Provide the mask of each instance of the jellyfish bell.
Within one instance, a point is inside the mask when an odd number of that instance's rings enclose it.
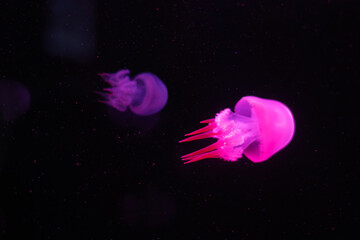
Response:
[[[128,70],[120,70],[116,73],[105,73],[99,74],[104,80],[110,84],[111,88],[105,88],[103,92],[98,93],[106,99],[100,102],[102,102],[107,104],[122,112],[128,108],[137,115],[146,116],[154,114],[162,110],[167,103],[168,95],[167,89],[164,83],[155,75],[151,73],[140,73],[132,79],[129,77],[130,71]]]
[[[286,146],[291,140],[294,134],[295,128],[294,118],[289,108],[285,105],[278,101],[251,96],[247,96],[240,99],[235,107],[235,113],[228,109],[226,109],[217,114],[215,118],[200,122],[209,124],[205,127],[185,135],[186,136],[191,136],[179,142],[185,142],[210,137],[219,139],[218,141],[204,148],[189,154],[183,156],[182,159],[188,163],[198,161],[207,158],[220,158],[229,161],[236,161],[244,155],[254,162],[261,162],[266,160]]]
[[[136,81],[137,91],[130,105],[131,111],[138,115],[151,115],[156,113],[163,109],[167,102],[168,96],[168,92],[166,87],[164,83],[155,75],[151,73],[141,73],[136,76],[133,81]]]
[[[289,144],[293,137],[295,130],[295,124],[293,115],[289,108],[284,104],[278,101],[251,96],[247,96],[242,98],[235,106],[235,112],[241,115],[245,112],[251,111],[251,115],[253,119],[257,119],[259,130],[259,139],[252,146],[245,149],[244,153],[248,158],[254,162],[260,162],[269,158],[274,154]]]

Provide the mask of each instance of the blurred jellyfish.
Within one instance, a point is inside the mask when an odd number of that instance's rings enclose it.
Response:
[[[14,120],[23,114],[29,109],[30,105],[30,94],[26,87],[22,84],[18,82],[10,81],[0,80],[0,113],[4,121],[12,121]]]
[[[106,82],[110,84],[110,88],[105,88],[103,92],[98,93],[106,99],[102,102],[107,104],[122,112],[125,111],[129,107],[132,112],[138,115],[145,116],[154,114],[162,110],[167,103],[168,95],[167,89],[164,83],[155,75],[151,73],[140,73],[131,80],[129,76],[130,72],[129,70],[120,70],[115,73],[101,73],[99,74]]]
[[[229,161],[237,161],[244,153],[252,162],[261,162],[266,160],[286,146],[291,140],[294,134],[295,128],[294,118],[289,108],[285,105],[278,101],[251,96],[247,96],[240,99],[235,107],[235,113],[228,108],[216,114],[216,118],[202,121],[200,122],[209,124],[200,129],[185,135],[189,137],[179,142],[184,142],[211,137],[218,139],[216,142],[204,148],[189,154],[183,156],[182,159],[188,163],[197,161],[208,158],[220,158]]]
[[[95,53],[95,8],[93,0],[80,0],[76,1],[68,0],[51,0],[49,3],[49,7],[50,15],[48,13],[47,26],[44,38],[45,38],[45,46],[48,53],[57,57],[64,57],[68,59],[80,62],[87,62],[94,59]]]

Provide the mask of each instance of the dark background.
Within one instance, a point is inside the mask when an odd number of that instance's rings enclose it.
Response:
[[[341,239],[358,229],[359,219],[359,140],[354,126],[357,122],[356,89],[359,79],[359,34],[360,14],[358,1],[343,0],[303,1],[189,1],[110,1],[55,0],[39,2],[2,1],[0,7],[1,32],[0,61],[3,101],[12,102],[4,97],[10,83],[21,83],[31,95],[30,108],[7,119],[7,112],[0,111],[0,239],[72,239],[305,239],[329,237]],[[183,166],[180,156],[214,142],[210,140],[179,144],[184,134],[200,127],[199,121],[210,118],[225,107],[233,108],[240,97],[250,95],[282,101],[292,110],[296,123],[295,137],[289,145],[266,162],[255,164],[245,158],[233,163],[210,159]],[[135,116],[131,112],[121,113],[99,102],[95,92],[107,86],[96,73],[111,72],[127,68],[131,70],[132,76],[147,71],[156,74],[168,87],[169,99],[165,108],[158,114],[148,117]]]

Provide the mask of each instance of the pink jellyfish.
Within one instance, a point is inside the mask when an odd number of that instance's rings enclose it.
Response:
[[[129,76],[130,72],[129,70],[120,70],[115,73],[99,73],[98,75],[102,77],[112,87],[103,89],[106,92],[100,92],[98,93],[106,99],[101,101],[102,102],[107,104],[122,112],[126,110],[128,106],[131,111],[138,115],[146,116],[154,114],[163,109],[167,102],[168,94],[165,84],[156,76],[150,73],[140,73],[131,80]]]
[[[182,159],[188,163],[194,162],[208,158],[220,158],[229,161],[236,161],[244,155],[255,163],[265,161],[288,144],[294,135],[295,125],[293,116],[289,108],[282,103],[278,101],[251,96],[247,96],[240,99],[235,106],[235,113],[228,108],[216,114],[214,119],[206,120],[199,122],[209,124],[203,128],[187,134],[184,136],[191,136],[179,142],[186,142],[206,138],[218,138],[217,142],[199,150],[183,156]]]

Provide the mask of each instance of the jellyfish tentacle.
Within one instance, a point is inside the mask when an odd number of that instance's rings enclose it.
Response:
[[[214,143],[201,149],[188,154],[182,156],[182,159],[185,160],[190,157],[192,158],[197,155],[212,151],[218,149],[221,145],[217,142]]]
[[[216,126],[215,124],[210,124],[204,127],[194,131],[187,134],[184,135],[186,136],[190,136],[206,132],[213,130]]]
[[[216,120],[214,119],[209,119],[205,120],[199,122],[201,123],[212,123]]]
[[[111,77],[110,74],[106,73],[98,73],[97,75],[101,77],[105,82],[110,83],[112,82],[109,81]]]
[[[184,162],[185,164],[195,162],[203,159],[210,158],[217,158],[220,156],[218,150],[221,146],[221,145],[217,140],[217,142],[198,150],[188,154],[182,156],[182,160],[187,162]],[[197,140],[207,138],[216,138],[216,135],[218,135],[220,131],[214,132],[214,131],[217,127],[215,120],[216,119],[208,119],[200,122],[201,123],[208,123],[208,125],[204,127],[194,131],[184,135],[187,136],[192,136],[179,141],[180,142],[185,142]]]
[[[213,151],[205,153],[198,155],[191,159],[190,159],[186,162],[183,163],[186,164],[194,162],[205,159],[210,158],[219,158],[220,156],[218,150],[214,150],[216,151]]]
[[[129,73],[130,75],[130,70],[126,69],[122,69],[124,70],[120,70],[114,75],[116,76],[114,76],[117,81],[126,80],[130,80]]]
[[[216,133],[211,132],[208,132],[204,133],[193,136],[186,138],[180,141],[179,142],[179,143],[192,141],[201,139],[208,138],[212,137],[216,135]]]

